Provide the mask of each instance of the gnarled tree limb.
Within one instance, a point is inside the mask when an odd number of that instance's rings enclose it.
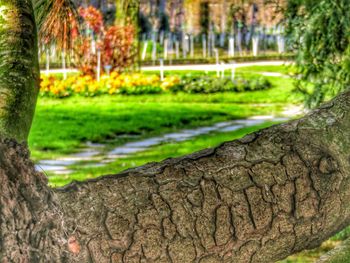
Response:
[[[74,183],[64,188],[55,190],[70,228],[75,230],[75,237],[81,248],[75,260],[82,262],[183,262],[273,262],[299,251],[316,247],[323,241],[349,224],[350,209],[348,204],[350,200],[350,92],[340,96],[302,119],[269,128],[247,136],[240,140],[225,143],[217,148],[206,150],[184,157],[151,164],[119,174],[79,183]]]
[[[217,148],[205,150],[185,157],[167,160],[126,171],[118,175],[111,175],[80,183],[76,182],[61,189],[50,189],[40,173],[35,172],[32,164],[21,147],[11,142],[1,142],[0,227],[1,245],[0,255],[4,262],[17,262],[21,260],[32,262],[68,262],[272,262],[304,249],[313,248],[349,224],[350,208],[349,174],[350,138],[350,93],[345,93],[302,119],[269,128],[247,136],[240,140],[225,143]]]
[[[247,136],[240,140],[225,143],[216,148],[206,150],[183,157],[150,164],[121,173],[79,183],[75,182],[61,189],[49,189],[42,174],[36,172],[21,147],[12,142],[0,142],[0,173],[1,177],[0,192],[0,254],[3,262],[52,262],[241,262],[273,262],[301,250],[313,248],[349,224],[350,209],[348,204],[350,200],[350,93],[345,93],[302,119],[269,128]]]

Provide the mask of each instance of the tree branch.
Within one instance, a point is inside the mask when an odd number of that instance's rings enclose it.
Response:
[[[269,128],[247,136],[240,140],[225,143],[218,147],[180,158],[166,160],[160,163],[154,163],[116,175],[112,175],[80,183],[76,182],[56,191],[64,212],[68,227],[75,230],[75,236],[82,249],[75,259],[81,262],[89,260],[93,262],[227,262],[273,262],[304,249],[313,248],[349,224],[350,144],[350,92],[340,96],[302,119]]]

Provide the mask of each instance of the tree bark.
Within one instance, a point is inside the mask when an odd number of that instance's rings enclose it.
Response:
[[[166,160],[160,163],[153,163],[115,175],[111,175],[84,182],[75,182],[61,189],[49,189],[43,175],[36,172],[21,147],[11,142],[0,142],[1,181],[0,195],[1,231],[0,254],[3,262],[48,262],[106,262],[273,262],[304,249],[313,248],[349,224],[350,214],[349,202],[350,198],[350,93],[345,93],[304,118],[257,132],[235,141],[225,143],[218,147],[202,151],[185,157]]]
[[[350,93],[346,93],[302,119],[277,126],[249,135],[240,140],[225,143],[217,148],[206,150],[184,157],[151,164],[122,173],[80,183],[76,182],[64,188],[55,190],[70,228],[75,230],[75,238],[82,248],[75,258],[80,262],[243,262],[273,262],[304,249],[310,249],[318,246],[325,240],[349,224],[350,212],[349,204],[350,198]]]
[[[39,86],[39,78],[38,55],[36,27],[33,12],[31,0],[0,0],[0,138],[13,138],[20,142],[26,141],[29,133],[34,113]]]
[[[33,164],[29,159],[29,153],[26,147],[10,140],[1,140],[0,143],[0,241],[0,262],[4,263],[31,262],[67,262],[69,255],[64,226],[64,218],[59,205],[52,191],[47,185],[47,180],[44,175],[36,172]]]

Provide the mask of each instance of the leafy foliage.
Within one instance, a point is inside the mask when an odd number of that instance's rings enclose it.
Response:
[[[33,0],[35,12],[36,19],[38,27],[39,35],[39,41],[45,44],[56,43],[58,48],[65,50],[69,50],[72,46],[72,39],[77,36],[78,32],[78,25],[76,8],[73,0]]]
[[[134,44],[136,37],[136,31],[134,26],[130,24],[124,25],[122,26],[118,25],[106,27],[103,22],[102,14],[98,10],[91,6],[87,8],[80,8],[79,13],[82,17],[86,25],[93,30],[94,34],[80,35],[75,39],[74,45],[75,63],[78,68],[86,75],[96,76],[97,58],[96,49],[101,51],[102,66],[101,70],[103,73],[104,69],[103,66],[109,65],[111,70],[121,72],[128,68],[134,64],[137,52]],[[93,41],[95,41],[95,47],[93,47]]]
[[[103,55],[103,60],[104,64],[108,64],[112,66],[112,70],[118,71],[122,71],[126,67],[130,67],[133,63],[135,59],[136,55],[136,50],[134,50],[134,41],[136,37],[135,27],[131,25],[126,25],[124,26],[112,26],[107,29],[105,33],[102,48],[104,52]]]
[[[137,25],[137,21],[140,1],[138,0],[117,0],[116,2],[115,0],[116,8],[116,17],[115,24],[119,26],[123,26],[129,24]]]
[[[271,83],[266,79],[262,77],[256,77],[248,79],[239,78],[233,81],[229,78],[222,78],[224,79],[209,76],[205,77],[198,77],[188,76],[183,78],[179,84],[175,85],[170,88],[171,91],[176,92],[182,91],[188,93],[200,93],[205,94],[225,92],[235,92],[254,91],[267,89],[272,87]]]
[[[102,13],[92,6],[88,6],[90,7],[84,8],[80,7],[78,10],[80,16],[83,18],[86,25],[87,26],[92,29],[94,33],[98,34],[99,32],[100,34],[103,29],[104,25],[103,22],[103,18]]]
[[[288,23],[288,33],[292,37],[294,48],[298,51],[297,60],[297,64],[300,78],[297,84],[297,88],[306,96],[306,101],[308,106],[313,107],[330,98],[340,92],[349,89],[350,85],[350,17],[350,1],[346,0],[289,0],[286,11],[286,16]]]

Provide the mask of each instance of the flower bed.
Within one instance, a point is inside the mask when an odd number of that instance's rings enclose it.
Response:
[[[153,94],[158,94],[168,92],[202,93],[235,92],[251,91],[267,89],[271,87],[271,83],[267,79],[260,77],[247,80],[240,78],[233,81],[228,78],[221,79],[216,77],[206,76],[194,77],[190,75],[181,78],[178,76],[170,76],[161,81],[158,75],[147,75],[139,73],[125,74],[127,73],[120,74],[113,72],[108,76],[104,74],[99,82],[89,75],[85,76],[72,76],[64,80],[53,76],[44,76],[41,82],[40,89],[41,96],[55,97],[59,98],[68,97],[74,95],[78,95],[87,97],[107,94],[112,95],[117,94],[130,95]]]

